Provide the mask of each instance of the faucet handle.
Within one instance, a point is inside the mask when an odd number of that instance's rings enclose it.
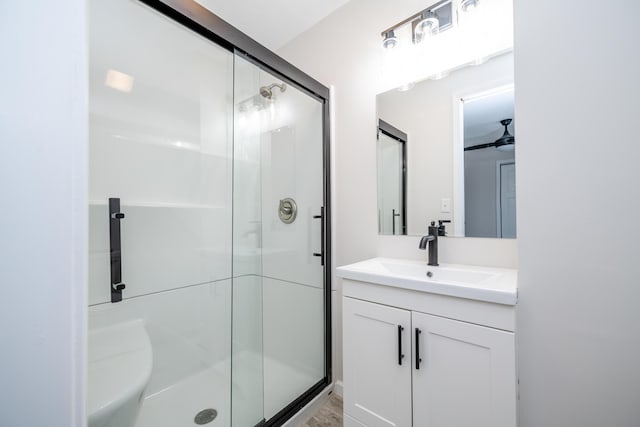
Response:
[[[428,234],[437,238],[438,234],[439,228],[440,227],[435,224],[435,221],[431,221],[430,225],[428,228]]]
[[[447,223],[451,223],[451,220],[438,220],[438,235],[441,236],[446,236],[446,229],[444,224]]]

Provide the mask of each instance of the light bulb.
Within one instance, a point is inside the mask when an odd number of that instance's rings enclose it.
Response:
[[[385,37],[383,41],[383,47],[386,49],[391,49],[395,47],[398,43],[398,39],[395,35],[393,30],[389,30],[385,35]]]
[[[414,43],[419,43],[427,37],[433,36],[439,33],[440,25],[437,15],[429,10],[424,10],[417,19],[412,22],[413,28],[413,39]]]
[[[437,34],[439,31],[439,22],[438,18],[432,15],[433,16],[428,16],[424,18],[416,24],[415,29],[415,33],[417,38],[421,38],[425,36],[429,36]]]
[[[470,12],[476,9],[480,0],[462,0],[460,4],[460,10],[463,12]]]

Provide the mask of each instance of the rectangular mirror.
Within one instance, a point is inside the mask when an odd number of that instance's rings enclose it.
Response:
[[[513,52],[506,52],[480,63],[468,64],[444,74],[377,95],[377,169],[379,233],[387,235],[424,235],[432,221],[443,226],[447,236],[510,238],[516,238],[515,140],[513,66]]]

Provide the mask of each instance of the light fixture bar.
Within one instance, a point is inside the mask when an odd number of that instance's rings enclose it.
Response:
[[[390,31],[396,30],[404,25],[419,19],[423,14],[431,12],[437,15],[440,21],[440,32],[451,27],[453,19],[452,6],[452,0],[442,0],[434,4],[401,21],[381,32],[381,36],[385,37]]]

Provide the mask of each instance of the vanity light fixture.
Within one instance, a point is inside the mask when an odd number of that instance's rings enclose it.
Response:
[[[385,30],[381,34],[383,38],[383,47],[389,49],[398,45],[399,41],[395,34],[397,30],[405,26],[410,26],[413,44],[417,44],[429,37],[437,34],[447,29],[452,27],[453,16],[452,5],[452,0],[442,0],[428,7]]]
[[[395,35],[394,30],[390,30],[384,33],[383,34],[384,38],[383,43],[383,47],[386,49],[391,49],[395,47],[398,43],[398,39]]]

